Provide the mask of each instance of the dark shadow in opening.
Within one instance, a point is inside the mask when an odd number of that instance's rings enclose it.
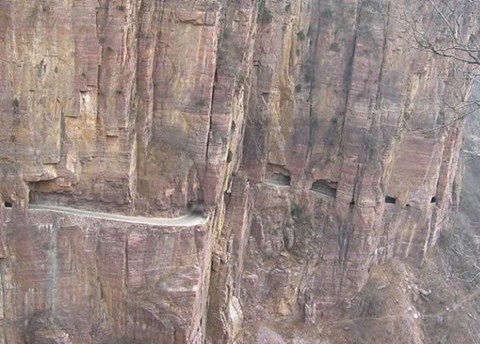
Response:
[[[265,182],[269,184],[280,186],[291,186],[291,181],[290,172],[285,166],[268,163],[266,169]]]
[[[187,209],[190,214],[204,216],[205,214],[205,206],[203,203],[197,202],[189,202],[187,206]]]
[[[5,201],[4,204],[5,208],[12,208],[13,206],[11,202]]]
[[[385,203],[390,204],[395,204],[396,202],[396,198],[390,196],[386,196],[385,199]]]
[[[431,198],[431,202],[429,203],[436,203],[436,197],[435,196]]]
[[[265,180],[269,183],[282,186],[289,186],[291,182],[291,177],[288,175],[287,175],[280,173],[273,173]]]
[[[336,197],[337,189],[337,182],[333,182],[326,180],[316,180],[312,185],[311,191],[335,198]]]

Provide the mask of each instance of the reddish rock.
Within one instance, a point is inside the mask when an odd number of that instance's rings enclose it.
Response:
[[[369,269],[396,256],[420,265],[458,200],[460,178],[458,160],[463,130],[461,121],[450,122],[457,116],[445,104],[465,99],[470,87],[454,64],[409,45],[408,23],[402,22],[406,1],[247,1],[128,0],[0,1],[0,128],[0,301],[4,342],[61,343],[246,343],[265,340],[288,341],[259,322],[282,318],[314,324],[338,315],[366,283]],[[91,215],[35,209],[29,205],[59,205],[82,211],[132,216],[116,220]],[[175,226],[170,223],[156,224],[133,216],[172,218],[190,213],[200,222]],[[466,35],[479,31],[473,15],[465,18]],[[431,26],[432,13],[425,8],[414,14]]]

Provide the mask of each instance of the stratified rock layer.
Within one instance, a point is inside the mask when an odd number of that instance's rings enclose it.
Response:
[[[312,326],[326,316],[338,316],[364,284],[370,267],[396,256],[421,264],[427,249],[434,243],[452,205],[459,201],[458,155],[463,128],[447,104],[458,104],[469,92],[461,73],[448,60],[411,48],[408,16],[415,16],[435,35],[431,8],[414,8],[404,1],[373,0],[189,1],[184,0],[16,1],[0,0],[0,107],[0,213],[1,321],[3,342],[62,343],[221,343],[272,340],[276,333],[262,327],[256,335],[258,322],[279,318],[305,321]],[[58,205],[74,209],[151,218],[180,216],[189,213],[207,218],[203,223],[176,227],[117,221],[35,208],[28,204]],[[477,31],[476,24],[468,26],[467,36]],[[466,25],[475,18],[474,13],[465,17]]]

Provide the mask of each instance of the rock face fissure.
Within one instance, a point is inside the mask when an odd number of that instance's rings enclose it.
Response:
[[[302,335],[345,313],[366,283],[371,268],[395,257],[420,265],[458,202],[459,158],[464,126],[450,104],[461,104],[471,89],[462,69],[448,59],[414,47],[411,22],[424,25],[422,34],[442,43],[441,19],[431,3],[419,6],[412,0],[208,0],[119,0],[0,1],[0,129],[0,214],[1,320],[5,343],[206,343],[313,342]],[[460,24],[459,38],[479,37],[478,8],[472,6]],[[306,321],[305,333],[283,332],[277,320],[287,323]]]

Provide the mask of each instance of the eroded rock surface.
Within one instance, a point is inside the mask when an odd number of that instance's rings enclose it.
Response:
[[[369,268],[397,256],[420,265],[428,249],[434,244],[451,208],[457,205],[460,184],[458,158],[462,137],[462,123],[446,104],[456,104],[469,93],[469,83],[450,61],[411,47],[408,15],[420,19],[435,38],[433,10],[403,1],[375,0],[235,0],[188,0],[0,1],[0,115],[0,210],[1,336],[3,342],[108,343],[246,343],[276,340],[281,343],[289,341],[262,323],[282,318],[315,326],[326,318],[338,317],[367,281]],[[47,205],[134,218],[174,218],[191,213],[204,221],[179,225],[115,220],[101,215],[78,214],[37,207]],[[465,17],[465,36],[478,33],[473,12]]]

